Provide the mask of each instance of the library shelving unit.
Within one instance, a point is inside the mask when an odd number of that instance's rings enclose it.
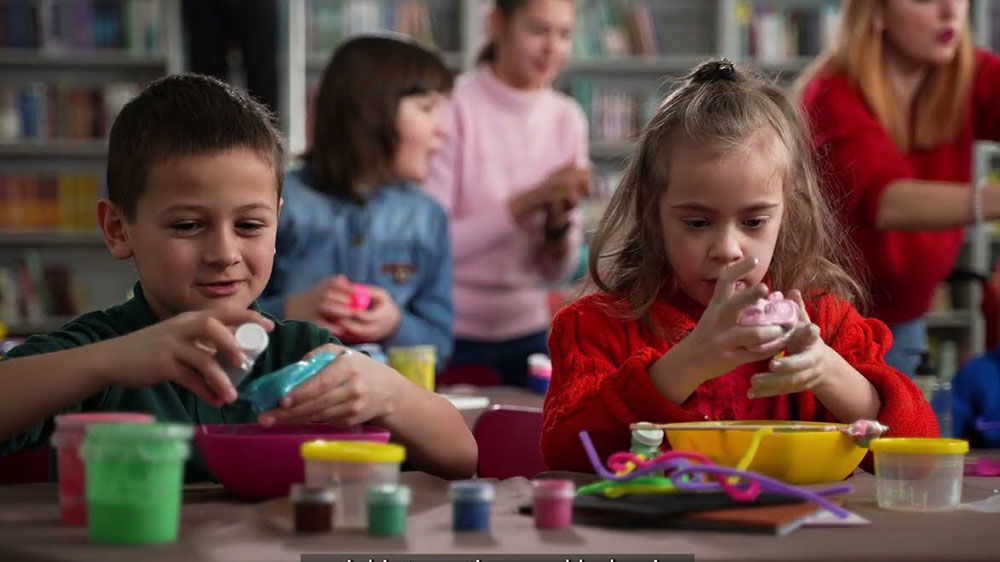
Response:
[[[128,262],[118,262],[110,256],[96,227],[96,199],[102,193],[107,152],[106,135],[117,111],[148,81],[183,68],[180,0],[122,0],[116,3],[80,0],[5,0],[0,16],[0,136],[0,321],[12,337],[53,330],[81,311],[110,306],[124,300],[136,276]]]

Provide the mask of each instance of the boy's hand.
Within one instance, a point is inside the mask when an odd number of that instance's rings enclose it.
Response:
[[[751,387],[748,392],[749,398],[761,398],[804,391],[814,389],[824,381],[825,375],[834,371],[825,367],[827,358],[832,351],[821,338],[819,327],[810,321],[800,291],[792,290],[789,296],[798,303],[800,320],[789,336],[786,356],[772,359],[770,363],[771,373],[759,374],[751,378]]]
[[[141,388],[167,381],[172,381],[188,389],[203,401],[216,407],[237,399],[237,392],[217,359],[217,352],[223,361],[234,366],[240,366],[244,358],[234,335],[235,328],[244,323],[256,322],[269,331],[274,327],[272,322],[253,310],[212,309],[184,313],[134,333],[107,341],[107,355],[104,363],[108,383],[133,388]]]
[[[286,299],[285,310],[285,315],[287,319],[299,320],[313,323],[327,329],[336,336],[340,337],[344,333],[340,321],[351,314],[350,304],[353,288],[349,280],[343,274],[337,276],[319,281],[308,290],[291,296]]]
[[[350,343],[365,343],[380,342],[394,335],[398,329],[401,322],[401,311],[388,292],[377,286],[370,285],[371,303],[367,310],[354,311],[351,315],[340,320],[339,326],[343,331],[333,334]]]
[[[755,258],[746,258],[725,268],[717,279],[713,296],[697,325],[683,342],[698,372],[707,380],[720,376],[743,364],[759,361],[772,356],[784,348],[790,335],[779,326],[743,326],[739,324],[739,317],[744,308],[754,303],[757,299],[766,297],[769,289],[762,284],[736,291],[737,282],[754,268],[757,262]]]
[[[390,368],[360,353],[350,352],[344,354],[345,348],[330,343],[311,351],[307,358],[321,351],[329,351],[339,355],[336,360],[281,399],[277,408],[260,414],[258,422],[264,426],[279,424],[327,423],[340,428],[346,428],[386,416],[394,411],[397,400],[405,385],[413,384]]]

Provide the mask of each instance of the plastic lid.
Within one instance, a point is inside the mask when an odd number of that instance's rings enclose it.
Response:
[[[192,437],[194,429],[190,424],[170,423],[97,423],[90,426],[87,433],[87,441],[105,440],[118,443],[127,442],[139,442],[181,440],[187,440]]]
[[[664,432],[662,429],[638,429],[632,431],[632,440],[637,443],[648,446],[658,446],[663,442]],[[642,423],[649,423],[647,422],[639,422]]]
[[[547,369],[551,369],[551,359],[545,354],[539,353],[535,353],[528,356],[527,360],[529,367],[543,368]]]
[[[494,485],[488,482],[473,480],[460,481],[452,482],[449,490],[449,496],[452,501],[477,501],[492,502],[495,496]]]
[[[81,430],[93,424],[100,423],[149,423],[155,421],[155,417],[151,414],[146,413],[120,412],[89,412],[85,413],[70,413],[55,416],[54,421],[57,430]]]
[[[869,448],[873,451],[878,452],[896,454],[953,455],[964,454],[969,451],[969,443],[965,440],[941,438],[880,438],[872,441]]]
[[[405,461],[405,448],[398,444],[357,441],[316,440],[302,443],[300,451],[303,459],[312,460],[358,462],[398,463]]]
[[[575,495],[575,486],[573,481],[564,479],[541,479],[532,481],[533,491],[534,498],[559,498],[572,499]]]
[[[242,350],[253,358],[257,357],[266,349],[269,343],[269,337],[266,331],[261,325],[252,322],[243,324],[236,329],[235,336],[238,344]]]
[[[299,503],[299,502],[310,503],[334,503],[336,499],[336,493],[333,488],[322,486],[310,486],[302,483],[292,484],[289,495],[292,502]]]
[[[369,504],[376,505],[389,505],[408,506],[411,501],[411,492],[409,487],[404,485],[388,484],[383,484],[370,487],[367,491],[367,500]]]

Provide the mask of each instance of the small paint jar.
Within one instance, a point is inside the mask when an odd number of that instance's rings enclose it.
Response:
[[[151,414],[139,413],[94,412],[92,413],[71,413],[59,415],[54,417],[55,427],[51,441],[56,450],[60,513],[62,522],[68,525],[86,525],[85,465],[80,453],[80,448],[89,427],[97,423],[152,423],[155,418]]]
[[[100,423],[91,426],[79,451],[86,464],[87,521],[90,540],[95,543],[129,545],[161,544],[175,542],[178,535],[185,461],[189,454],[193,427],[185,424],[167,423],[114,424]]]
[[[407,511],[411,501],[411,493],[408,486],[388,484],[370,487],[367,492],[368,514],[368,531],[370,535],[379,536],[401,536],[405,534]]]
[[[453,482],[450,486],[449,496],[453,503],[453,530],[457,532],[476,532],[489,530],[491,506],[495,496],[494,487],[491,483],[473,480]]]
[[[529,388],[542,395],[546,394],[550,383],[552,372],[551,359],[546,355],[540,353],[532,354],[528,357],[528,384]]]
[[[542,479],[533,481],[533,510],[536,529],[561,529],[569,527],[572,522],[573,499],[575,495],[575,486],[571,480],[555,479]]]
[[[309,486],[305,484],[294,484],[290,491],[290,498],[293,504],[294,516],[294,528],[297,533],[308,533],[327,532],[331,530],[336,496],[333,489],[325,486]]]

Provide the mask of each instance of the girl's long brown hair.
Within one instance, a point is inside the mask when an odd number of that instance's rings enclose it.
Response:
[[[659,214],[659,199],[668,187],[672,148],[682,144],[700,149],[723,151],[745,150],[748,141],[761,134],[773,134],[779,149],[776,154],[783,162],[784,217],[769,271],[773,290],[787,291],[796,287],[807,294],[833,293],[856,305],[863,305],[866,298],[863,286],[845,271],[854,256],[853,248],[820,190],[809,144],[804,137],[804,123],[797,108],[779,87],[734,67],[726,61],[705,62],[684,78],[682,85],[665,99],[642,133],[638,147],[595,232],[589,255],[589,274],[599,289],[629,301],[629,316],[649,322],[649,309],[664,289],[664,279],[672,277],[665,250]]]

